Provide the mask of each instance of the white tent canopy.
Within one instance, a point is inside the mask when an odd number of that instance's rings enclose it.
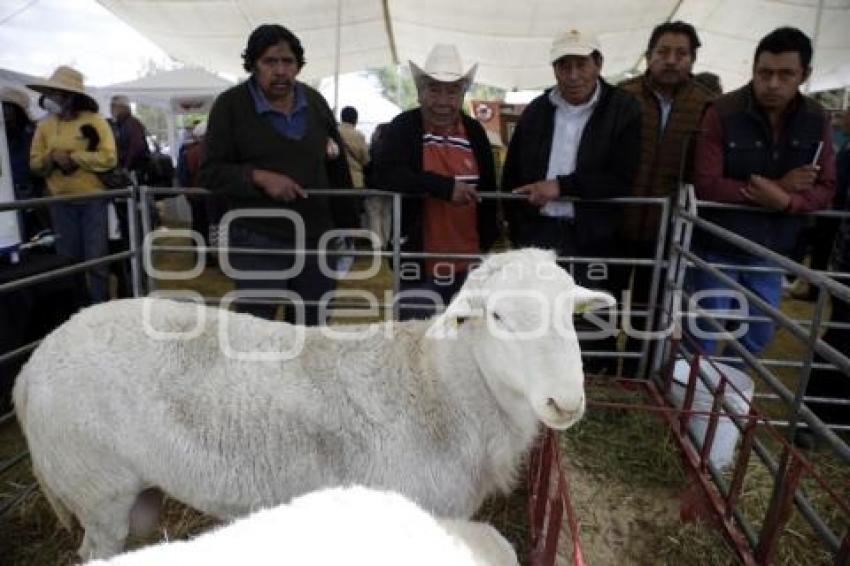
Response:
[[[186,67],[163,71],[131,81],[117,83],[94,89],[97,97],[105,106],[113,95],[125,95],[133,102],[165,109],[168,120],[168,145],[171,156],[176,162],[178,151],[177,131],[175,116],[180,114],[208,112],[216,96],[233,83],[203,69],[192,67]]]
[[[185,67],[172,70],[162,71],[131,81],[116,83],[95,89],[99,96],[106,99],[114,95],[126,95],[133,101],[143,104],[172,110],[176,113],[184,112],[209,111],[209,103],[221,92],[233,85],[233,83],[203,69],[194,67]]]
[[[754,48],[759,38],[778,26],[793,25],[816,37],[815,78],[833,73],[850,58],[850,0],[596,0],[592,3],[575,0],[530,0],[526,1],[470,0],[270,0],[216,1],[98,0],[101,4],[166,50],[172,57],[235,76],[242,74],[240,56],[250,31],[261,23],[279,22],[294,31],[304,43],[307,62],[301,77],[308,79],[334,75],[337,50],[337,26],[339,22],[339,72],[347,72],[412,60],[421,62],[434,42],[457,43],[465,60],[479,63],[477,81],[509,89],[542,87],[553,81],[547,58],[551,38],[567,27],[590,27],[599,33],[605,57],[604,74],[613,75],[638,71],[650,31],[660,21],[681,19],[696,25],[703,42],[695,70],[717,72],[728,90],[748,81]]]

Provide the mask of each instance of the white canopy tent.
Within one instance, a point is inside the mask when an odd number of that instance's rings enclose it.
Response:
[[[605,57],[606,76],[639,71],[646,42],[653,25],[666,20],[682,19],[696,25],[704,44],[698,56],[697,70],[716,72],[728,90],[748,81],[754,48],[759,38],[780,25],[794,25],[816,38],[815,78],[833,73],[850,59],[850,0],[596,0],[592,3],[575,0],[536,0],[503,2],[498,0],[311,0],[243,0],[235,3],[216,0],[177,1],[149,0],[98,0],[101,4],[166,50],[173,57],[235,76],[242,74],[240,54],[250,31],[260,23],[279,22],[293,30],[304,42],[307,62],[301,77],[309,79],[365,69],[413,60],[421,62],[434,42],[457,43],[465,60],[479,63],[477,81],[508,89],[537,88],[553,82],[547,59],[549,44],[555,34],[567,27],[591,27],[599,33]]]
[[[203,69],[192,67],[184,67],[179,69],[163,71],[131,81],[117,83],[94,89],[99,100],[105,105],[113,95],[126,95],[131,101],[164,109],[168,118],[168,140],[172,158],[176,161],[178,148],[176,116],[180,114],[208,112],[215,97],[233,83]]]

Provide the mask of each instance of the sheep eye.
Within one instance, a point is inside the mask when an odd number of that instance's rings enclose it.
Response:
[[[502,321],[502,317],[497,313],[495,312],[491,313],[491,314],[494,320],[501,322]]]

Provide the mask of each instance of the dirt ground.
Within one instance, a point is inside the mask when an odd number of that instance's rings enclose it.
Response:
[[[570,494],[578,516],[583,554],[588,564],[644,563],[647,556],[651,555],[651,538],[646,535],[662,525],[671,525],[679,522],[679,495],[676,489],[660,487],[648,488],[637,491],[632,487],[618,482],[606,481],[604,477],[583,471],[580,462],[568,461],[565,466],[570,482]],[[569,558],[562,553],[558,564],[569,564]],[[568,528],[564,525],[562,536],[569,537]]]

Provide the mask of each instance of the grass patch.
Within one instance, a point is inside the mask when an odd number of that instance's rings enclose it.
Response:
[[[676,444],[668,433],[665,423],[656,415],[647,411],[590,407],[582,421],[567,432],[561,435],[567,458],[574,453],[582,468],[589,473],[598,474],[615,481],[627,483],[636,487],[657,487],[682,488],[685,484],[685,476]],[[592,400],[636,404],[647,402],[642,394],[612,387],[590,387],[588,394]]]

